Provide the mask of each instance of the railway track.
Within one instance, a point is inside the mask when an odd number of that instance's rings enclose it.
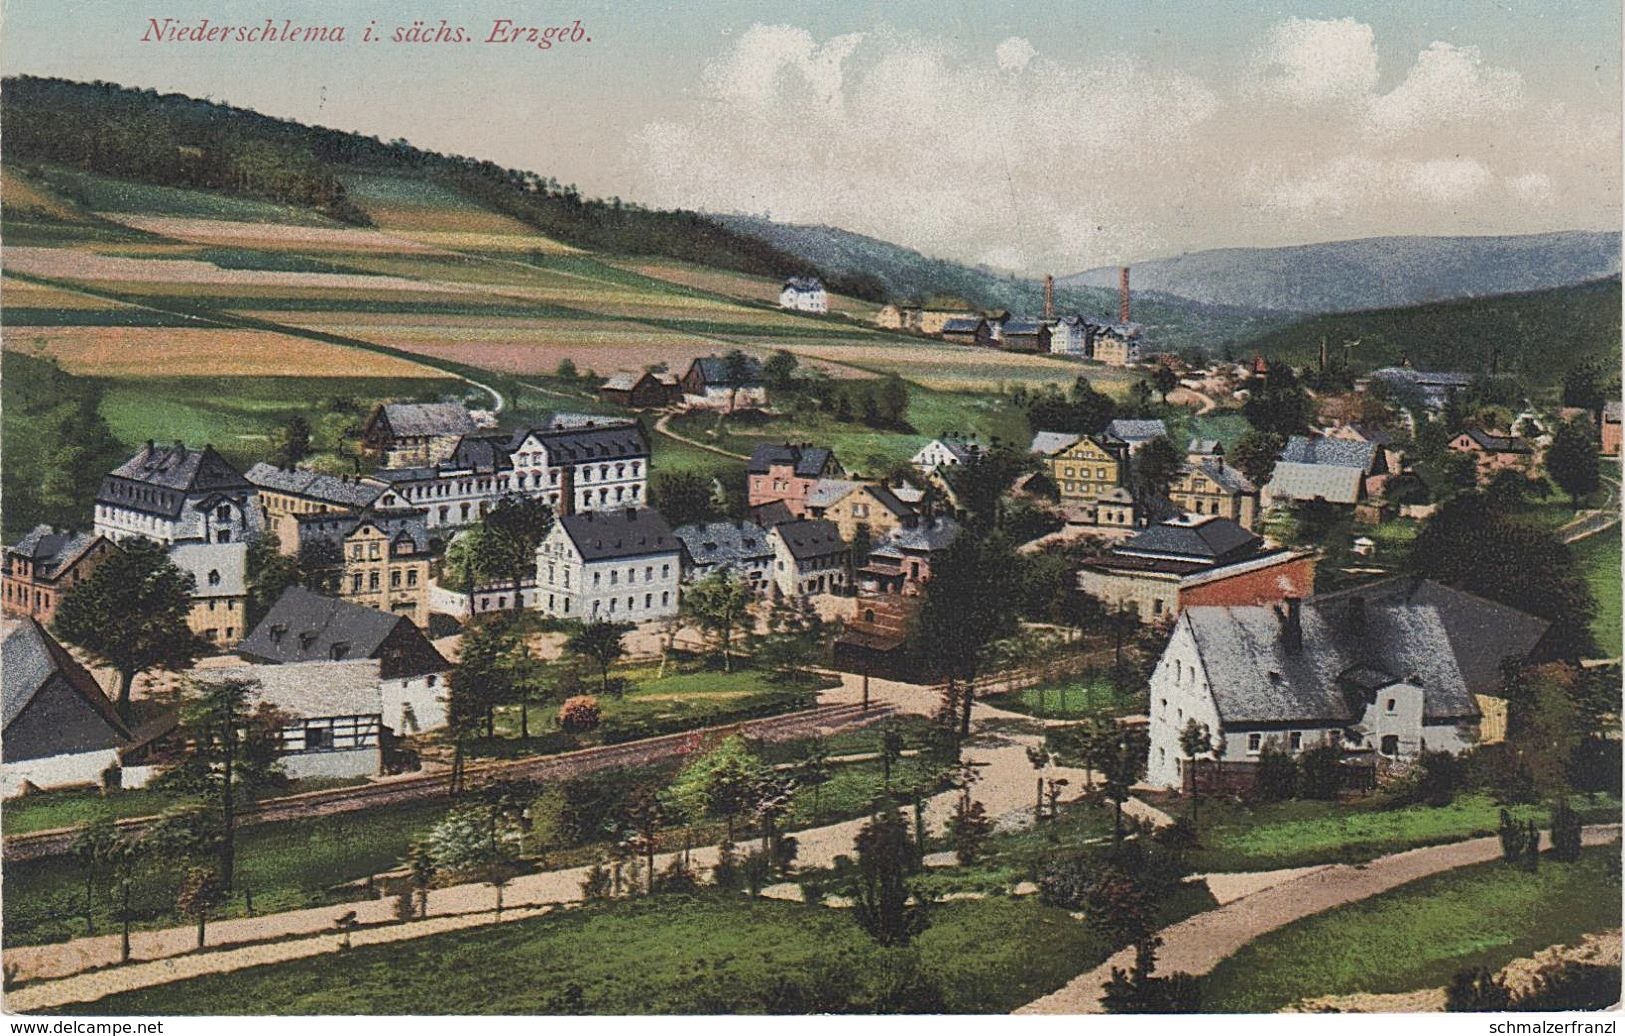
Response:
[[[637,768],[702,752],[723,739],[736,734],[767,741],[782,741],[859,728],[878,722],[896,711],[888,705],[838,704],[616,744],[593,747],[555,755],[471,764],[465,767],[465,786],[472,788],[505,780],[545,781],[566,779],[612,768]],[[379,780],[365,785],[305,793],[267,800],[240,818],[243,825],[283,822],[364,810],[450,796],[450,773],[444,771]],[[66,854],[75,836],[76,828],[62,828],[4,837],[3,860],[18,862]],[[157,818],[148,816],[117,821],[122,830],[143,830]]]

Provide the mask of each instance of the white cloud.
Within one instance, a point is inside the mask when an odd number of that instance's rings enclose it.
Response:
[[[999,67],[1003,70],[1012,72],[1024,70],[1037,52],[1029,40],[1021,37],[1012,36],[999,44],[995,50],[995,56]]]
[[[1474,47],[1435,42],[1404,65],[1396,86],[1379,93],[1378,46],[1371,27],[1352,20],[1288,20],[1275,26],[1231,68],[1200,77],[1114,50],[1073,50],[1058,58],[1013,35],[994,48],[971,51],[948,40],[885,28],[822,40],[794,26],[753,26],[707,67],[701,103],[648,125],[628,144],[623,192],[654,204],[770,214],[776,219],[837,225],[937,255],[1031,273],[1066,272],[1190,248],[1406,233],[1506,232],[1549,228],[1562,205],[1584,214],[1566,225],[1594,225],[1619,209],[1619,129],[1616,110],[1530,103],[1518,72],[1489,65]]]

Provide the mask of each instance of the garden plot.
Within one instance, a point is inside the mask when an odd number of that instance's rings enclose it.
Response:
[[[7,327],[4,349],[53,359],[69,374],[115,378],[289,376],[442,379],[444,372],[397,357],[265,331],[219,329],[102,326]]]

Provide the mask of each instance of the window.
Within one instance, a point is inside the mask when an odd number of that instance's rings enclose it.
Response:
[[[1389,734],[1382,737],[1380,744],[1380,753],[1386,757],[1397,757],[1399,750],[1399,740],[1398,735]]]
[[[651,593],[645,595],[644,606],[647,609],[652,607],[653,594]]]
[[[670,596],[669,592],[662,592],[661,597],[662,605],[663,607],[668,605]]]
[[[312,725],[305,726],[304,737],[305,749],[311,751],[332,749],[332,731],[330,727]]]
[[[357,593],[361,592],[363,585],[363,576],[359,573],[352,575],[352,592]]]
[[[670,564],[668,563],[662,565],[662,569],[661,574],[662,578],[668,578],[670,574]]]
[[[1301,750],[1302,746],[1302,733],[1298,731],[1292,731],[1289,736],[1290,749],[1295,752]]]
[[[223,529],[216,531],[215,542],[220,543],[227,543],[231,542],[231,531]]]
[[[218,570],[211,569],[208,574],[207,579],[208,585],[213,586],[219,586],[221,583],[221,576]]]
[[[398,569],[393,569],[390,574],[390,584],[392,588],[399,588],[402,584],[402,572]]]
[[[1392,698],[1387,698],[1385,705],[1386,712],[1391,714],[1396,712],[1396,699]]]
[[[1256,732],[1248,734],[1247,743],[1247,752],[1250,754],[1258,754],[1261,750],[1261,743],[1262,739],[1261,734]]]
[[[418,571],[415,569],[408,569],[406,576],[407,587],[414,587],[418,585]]]
[[[430,674],[426,679],[426,686],[431,687],[431,688],[436,686],[438,681],[438,676]]]
[[[593,572],[593,586],[596,587],[600,586],[602,572]]]
[[[216,520],[227,521],[231,520],[231,507],[227,504],[221,504],[216,509]]]
[[[337,661],[344,659],[349,649],[349,644],[346,642],[335,642],[330,647],[330,656],[332,660]]]
[[[368,580],[368,586],[370,590],[378,590],[380,587],[380,573],[376,570],[369,573]]]

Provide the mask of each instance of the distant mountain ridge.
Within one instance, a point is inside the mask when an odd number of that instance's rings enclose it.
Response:
[[[1133,263],[1131,275],[1134,287],[1206,303],[1300,313],[1323,313],[1412,305],[1455,299],[1543,290],[1597,280],[1620,272],[1620,233],[1605,231],[1561,231],[1519,236],[1383,237],[1274,248],[1225,248]],[[1058,285],[1101,288],[1116,286],[1119,268],[1113,265],[1058,278]]]

